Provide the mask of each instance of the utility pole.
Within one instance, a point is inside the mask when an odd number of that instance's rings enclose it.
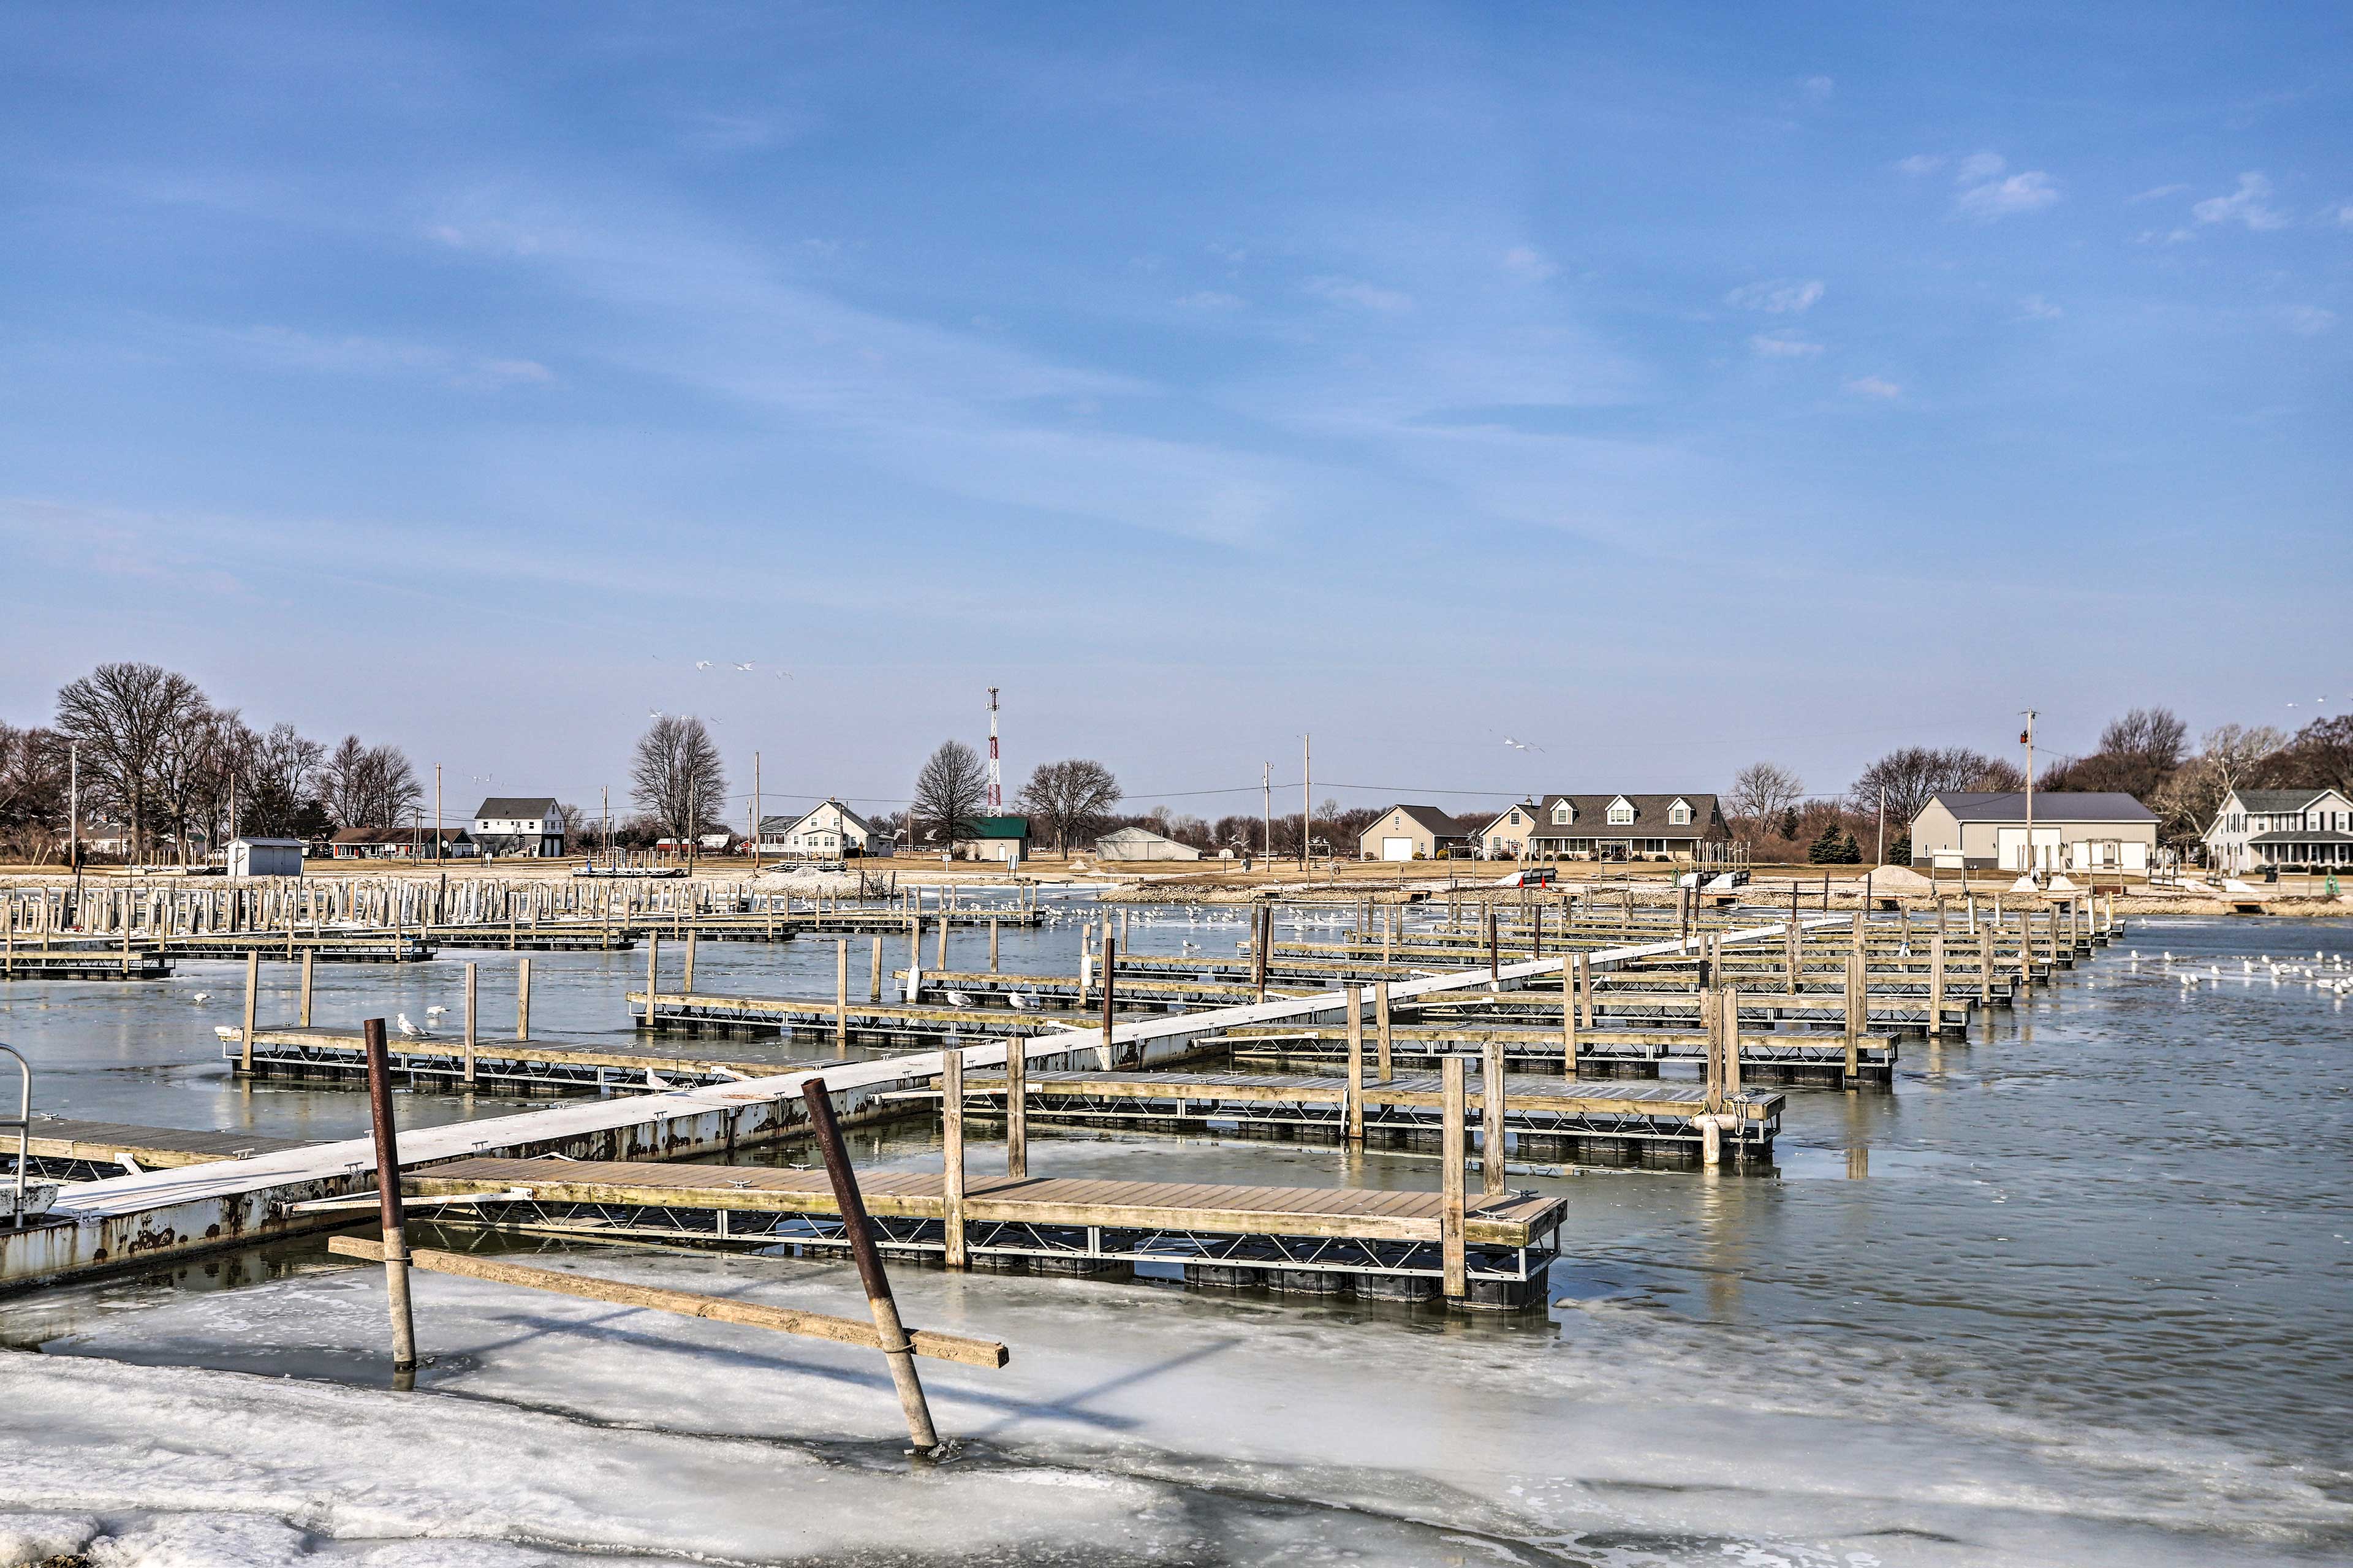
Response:
[[[436,774],[436,823],[435,860],[438,867],[443,859],[442,844],[442,826],[444,822],[442,784],[442,764],[437,762],[435,765]]]
[[[2025,785],[2025,872],[2031,878],[2036,868],[2036,857],[2033,835],[2033,723],[2037,714],[2036,710],[2022,710],[2026,723],[2021,738],[2026,755]]]
[[[604,847],[609,863],[612,852],[612,838],[610,824],[609,797],[609,786],[600,786],[600,796],[603,823]]]
[[[1883,783],[1879,791],[1877,841],[1874,864],[1883,866],[1885,862],[1886,790]]]
[[[755,748],[754,760],[754,784],[751,810],[751,829],[749,837],[754,868],[756,873],[759,864],[759,826],[761,817],[761,753]]]
[[[228,837],[233,841],[238,833],[238,817],[237,805],[237,774],[232,770],[229,781],[228,802]]]
[[[1311,868],[1312,798],[1312,736],[1303,735],[1303,816],[1301,858],[1303,871]]]
[[[1271,762],[1262,763],[1262,786],[1265,792],[1262,827],[1262,857],[1271,860]]]
[[[80,871],[80,863],[79,854],[79,791],[78,775],[79,742],[75,742],[69,747],[69,860],[78,882]]]

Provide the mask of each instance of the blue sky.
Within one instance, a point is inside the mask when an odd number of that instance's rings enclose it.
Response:
[[[593,801],[651,710],[704,713],[744,784],[757,746],[767,790],[891,799],[942,737],[982,738],[982,689],[1002,686],[1008,775],[1062,754],[1101,756],[1137,795],[1210,814],[1246,799],[1185,793],[1297,779],[1301,732],[1343,798],[1556,789],[1714,789],[1758,756],[1835,791],[1872,755],[1907,742],[2003,746],[2031,703],[2052,748],[2082,747],[2123,706],[2168,701],[2191,721],[2295,722],[2353,697],[2348,454],[2353,425],[2353,43],[2343,6],[1682,7],[1551,5],[1137,8],[1028,6],[17,6],[0,13],[0,574],[9,584],[0,717],[41,719],[56,685],[106,658],[171,663],[254,718],[395,742],[450,777]]]

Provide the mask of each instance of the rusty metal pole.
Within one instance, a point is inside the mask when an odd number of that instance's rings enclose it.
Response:
[[[1252,951],[1253,954],[1253,981],[1257,1001],[1263,1003],[1266,997],[1269,960],[1268,948],[1271,942],[1273,908],[1271,903],[1258,906],[1254,915]]]
[[[364,1022],[364,1036],[379,1188],[384,1254],[396,1378],[412,1376],[417,1364],[408,1279],[408,1256],[405,1241],[405,1219],[384,1020],[380,1016]]]
[[[803,1095],[814,1134],[844,1222],[846,1238],[867,1294],[881,1348],[885,1356],[916,1448],[929,1452],[940,1446],[914,1363],[914,1356],[870,1229],[866,1209],[822,1078],[810,1078],[803,1081]]]

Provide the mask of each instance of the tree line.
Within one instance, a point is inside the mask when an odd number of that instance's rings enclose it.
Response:
[[[0,721],[0,853],[39,865],[58,858],[69,831],[77,783],[82,835],[121,838],[126,858],[143,863],[168,857],[186,865],[237,835],[316,837],[346,826],[395,826],[407,822],[423,799],[415,769],[397,747],[366,744],[352,734],[332,748],[282,721],[261,730],[185,676],[147,662],[106,663],[58,690],[52,721],[23,728]]]
[[[2274,726],[2223,723],[2191,742],[2188,724],[2168,708],[2137,707],[2106,724],[2090,752],[2055,757],[2037,773],[2036,790],[2111,792],[2129,795],[2158,816],[2160,841],[2180,847],[2199,841],[2232,790],[2245,788],[2333,788],[2353,795],[2353,714],[2316,719],[2292,735]],[[1933,794],[1948,791],[2019,791],[2026,785],[2021,766],[1966,747],[1911,747],[1891,751],[1864,768],[1841,795],[1810,796],[1798,774],[1772,762],[1753,763],[1736,775],[1724,803],[1732,830],[1761,861],[1854,862],[1872,858],[1883,814],[1888,861],[1908,863],[1910,824]]]

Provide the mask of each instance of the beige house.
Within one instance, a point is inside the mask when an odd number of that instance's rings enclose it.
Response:
[[[1517,858],[1526,852],[1538,826],[1538,807],[1532,802],[1523,802],[1499,813],[1474,834],[1478,852],[1487,858]]]
[[[2114,792],[2036,791],[2030,831],[2027,793],[1947,791],[1933,795],[1913,821],[1911,831],[1913,866],[2014,870],[2147,872],[2155,858],[2159,818],[2130,795]]]
[[[770,817],[762,820],[758,852],[795,857],[833,858],[871,853],[876,830],[838,799],[830,797],[797,818]]]
[[[1392,806],[1360,836],[1360,858],[1398,861],[1436,858],[1441,850],[1457,853],[1471,847],[1476,825],[1462,822],[1436,807],[1402,804]]]

